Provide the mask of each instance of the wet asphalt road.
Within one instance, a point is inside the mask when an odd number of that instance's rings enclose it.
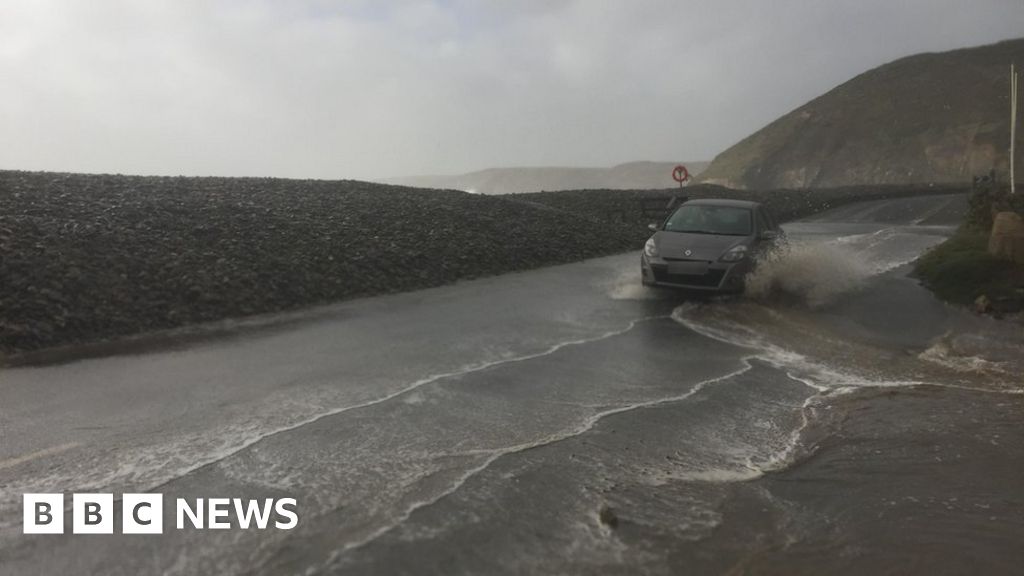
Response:
[[[707,573],[731,569],[761,548],[736,544],[803,533],[810,521],[781,510],[768,520],[756,510],[772,509],[771,498],[738,495],[809,459],[834,399],[876,389],[936,385],[1016,403],[1012,364],[1000,363],[1015,353],[1013,340],[981,369],[962,370],[956,362],[980,362],[971,344],[1006,329],[944,307],[905,276],[905,263],[949,233],[964,208],[964,197],[946,197],[870,202],[789,226],[790,237],[812,246],[828,244],[840,252],[810,253],[806,271],[849,257],[861,263],[827,275],[824,285],[849,273],[857,285],[832,286],[828,304],[807,307],[799,285],[781,300],[686,303],[677,296],[646,292],[638,287],[636,253],[405,294],[353,301],[309,313],[299,320],[165,350],[0,371],[0,574],[485,573],[672,573],[687,565]],[[25,536],[20,533],[22,492],[164,492],[166,507],[176,497],[296,498],[300,522],[294,530],[175,530],[172,510],[165,511],[165,534],[158,536]],[[785,573],[786,555],[756,557]],[[763,523],[753,535],[735,527]]]

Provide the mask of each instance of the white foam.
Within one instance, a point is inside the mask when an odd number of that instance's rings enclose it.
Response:
[[[801,417],[801,424],[790,433],[782,448],[770,454],[765,458],[748,460],[747,467],[761,474],[785,469],[796,460],[798,448],[802,445],[800,441],[805,429],[809,427],[811,420],[810,414],[813,410],[813,405],[823,396],[821,391],[806,398],[800,409]],[[793,378],[798,381],[804,381]]]
[[[752,328],[732,321],[716,318],[715,323],[701,322],[694,317],[700,306],[692,304],[685,304],[676,308],[670,316],[673,320],[702,335],[729,344],[756,350],[757,354],[753,357],[785,372],[791,378],[819,392],[830,392],[834,390],[848,388],[905,386],[920,385],[921,381],[895,380],[882,380],[835,368],[813,360],[804,355],[769,342]]]
[[[663,484],[673,481],[682,481],[716,483],[726,483],[745,482],[759,478],[768,473],[784,469],[791,465],[798,457],[803,432],[810,426],[815,405],[825,394],[817,391],[807,397],[799,407],[800,417],[800,424],[785,435],[781,442],[770,440],[764,445],[739,447],[725,453],[732,461],[724,466],[720,463],[714,467],[696,470],[678,471],[667,472],[659,476],[656,483]],[[775,422],[768,421],[759,424],[767,430],[775,430]]]
[[[756,479],[764,475],[764,471],[748,466],[744,466],[731,469],[719,468],[682,472],[676,472],[664,474],[661,479],[663,484],[672,481],[702,482],[713,483],[729,483],[744,482]]]
[[[972,373],[985,372],[1003,374],[1011,374],[1004,364],[973,355],[962,355],[956,354],[945,340],[940,340],[918,355],[919,359],[936,364],[963,373]]]
[[[751,357],[783,371],[791,378],[817,391],[820,396],[836,396],[867,388],[880,388],[928,386],[997,394],[1024,394],[1018,375],[1001,363],[974,356],[956,356],[942,340],[919,355],[918,359],[966,374],[985,374],[997,376],[990,387],[937,381],[933,378],[913,379],[879,377],[878,365],[868,366],[874,371],[870,375],[861,370],[839,368],[768,341],[753,328],[714,314],[718,309],[691,304],[685,304],[676,308],[670,316],[673,320],[704,336],[725,343],[750,349],[756,352]],[[815,341],[824,341],[823,335],[812,336]],[[1010,382],[1005,381],[1006,376],[1014,377]],[[707,320],[698,317],[706,313]],[[778,320],[775,313],[769,315]]]
[[[501,365],[526,361],[554,354],[563,348],[582,345],[603,340],[624,334],[634,329],[638,324],[662,317],[646,317],[632,321],[621,329],[613,330],[591,337],[559,342],[539,352],[520,355],[468,365],[452,371],[431,375],[408,384],[392,392],[364,402],[339,407],[324,411],[281,427],[262,431],[258,434],[221,453],[210,456],[204,462],[196,464],[183,471],[181,475],[231,456],[268,437],[293,430],[331,416],[376,405],[396,398],[438,381],[490,369]]]
[[[686,392],[676,395],[626,405],[597,412],[585,419],[578,425],[535,441],[489,450],[472,450],[461,453],[467,455],[480,455],[485,457],[480,464],[469,469],[446,489],[429,498],[412,504],[402,513],[388,523],[380,527],[361,539],[348,542],[332,554],[326,565],[330,566],[346,553],[363,546],[381,537],[405,522],[418,510],[431,505],[459,490],[472,478],[488,469],[493,463],[503,456],[519,453],[564,441],[581,435],[591,430],[602,420],[610,416],[641,409],[682,401],[698,393],[707,386],[734,378],[749,371],[752,367],[748,358],[741,358],[742,367],[730,373],[696,383]]]
[[[631,331],[640,323],[664,317],[658,316],[633,320],[623,327],[588,337],[559,342],[537,352],[512,356],[466,365],[451,371],[430,375],[402,386],[391,392],[366,401],[327,409],[310,402],[301,403],[285,400],[271,417],[276,421],[267,423],[267,416],[258,414],[216,430],[178,436],[172,441],[108,455],[113,461],[104,466],[95,466],[85,471],[76,465],[66,469],[56,469],[43,476],[24,477],[24,486],[4,485],[4,492],[59,490],[73,489],[78,491],[101,490],[117,487],[120,491],[156,489],[180,477],[230,457],[269,437],[300,428],[331,416],[376,405],[412,393],[408,400],[414,403],[420,399],[415,395],[418,389],[439,381],[489,369],[506,364],[526,361],[554,354],[565,348],[605,340]]]

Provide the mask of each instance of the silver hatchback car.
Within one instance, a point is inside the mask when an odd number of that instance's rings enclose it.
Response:
[[[783,239],[783,231],[763,206],[757,202],[721,199],[700,199],[684,202],[660,226],[652,224],[650,228],[656,232],[646,243],[641,258],[642,281],[644,285],[674,288],[713,293],[739,293],[743,291],[745,276],[753,270],[757,255]]]

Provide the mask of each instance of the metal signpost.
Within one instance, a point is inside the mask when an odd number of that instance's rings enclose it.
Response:
[[[1018,76],[1015,70],[1015,66],[1011,63],[1010,76],[1010,102],[1011,106],[1010,115],[1010,136],[1009,159],[1010,190],[1011,194],[1015,194],[1015,140],[1017,108],[1017,80]]]

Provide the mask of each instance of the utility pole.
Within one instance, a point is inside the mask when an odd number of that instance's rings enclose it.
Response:
[[[1011,194],[1015,194],[1015,154],[1017,103],[1017,95],[1018,77],[1015,69],[1015,65],[1011,63],[1010,76],[1010,102],[1011,106],[1010,117],[1010,137],[1009,158],[1010,188]]]

